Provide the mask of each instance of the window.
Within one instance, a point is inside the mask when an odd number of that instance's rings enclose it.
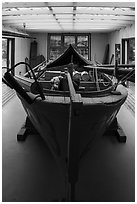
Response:
[[[130,64],[135,63],[135,39],[133,38],[134,39],[129,39],[128,44],[128,63]]]
[[[122,63],[125,64],[135,64],[135,38],[130,38],[126,39],[122,39]]]
[[[4,74],[7,70],[7,69],[11,68],[14,64],[14,50],[15,40],[11,38],[2,38],[2,67],[4,67],[4,69],[2,69],[2,74]],[[12,73],[14,74],[14,70]]]
[[[61,34],[49,34],[48,39],[48,61],[53,60],[60,56],[68,47],[71,44],[75,47],[78,52],[85,57],[85,58],[90,60],[90,34],[67,34],[63,33]]]
[[[7,67],[7,39],[2,39],[2,67]]]
[[[122,63],[125,64],[135,64],[135,38],[129,38],[125,39],[122,39]],[[135,89],[132,87],[135,87],[135,83],[131,82],[128,82],[128,88],[129,86],[131,89],[131,86],[133,91]]]
[[[66,36],[68,35],[64,36],[64,45],[66,48],[70,45],[69,44],[75,45],[76,44],[75,40],[75,36],[70,35]]]
[[[7,69],[6,69],[8,61],[7,63],[7,39],[2,39],[2,68],[3,66],[2,72],[2,76],[3,76]]]
[[[88,36],[86,35],[84,36],[78,36],[77,39],[77,46],[80,47],[88,47]]]

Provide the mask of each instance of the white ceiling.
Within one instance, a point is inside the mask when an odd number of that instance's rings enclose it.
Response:
[[[132,25],[135,21],[135,2],[127,2],[8,2],[2,3],[2,25],[10,27],[15,28],[19,30],[23,30],[28,33],[45,32],[110,32],[127,26],[128,25]]]

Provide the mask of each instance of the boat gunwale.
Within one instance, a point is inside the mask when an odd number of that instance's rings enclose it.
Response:
[[[116,90],[120,91],[121,95],[112,95],[114,94],[108,95],[104,95],[100,98],[101,97],[91,97],[93,98],[85,97],[87,98],[82,97],[82,102],[84,107],[88,106],[101,105],[109,107],[107,106],[117,105],[119,103],[124,103],[122,102],[126,100],[128,94],[126,89],[120,88],[123,85],[118,85],[118,89]],[[58,95],[59,96],[47,95],[48,96],[44,99],[46,100],[42,100],[39,94],[36,95],[30,92],[29,91],[29,96],[32,98],[33,102],[30,106],[32,106],[36,103],[44,103],[51,104],[56,105],[54,104],[66,105],[70,105],[71,101],[70,97],[68,96],[64,97],[66,96]],[[21,100],[25,100],[19,95],[21,94],[17,94]],[[87,101],[91,99],[93,101]],[[101,99],[100,100],[96,100],[99,99]],[[108,97],[109,95],[109,99]],[[111,101],[110,99],[111,97]]]

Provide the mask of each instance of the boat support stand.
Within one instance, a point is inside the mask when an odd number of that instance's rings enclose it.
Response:
[[[109,127],[104,134],[105,135],[112,135],[116,136],[116,137],[118,141],[118,142],[122,143],[126,143],[127,137],[124,132],[120,125],[119,125],[116,117],[112,123],[111,123]]]
[[[33,125],[28,117],[26,117],[26,121],[25,122],[22,126],[17,135],[17,141],[25,141],[28,135],[31,134],[39,134],[36,129],[35,129]]]

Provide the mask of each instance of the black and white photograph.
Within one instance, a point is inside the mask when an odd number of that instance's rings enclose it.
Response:
[[[126,202],[135,202],[135,1],[52,1],[48,1],[2,1],[2,109],[2,202]]]

